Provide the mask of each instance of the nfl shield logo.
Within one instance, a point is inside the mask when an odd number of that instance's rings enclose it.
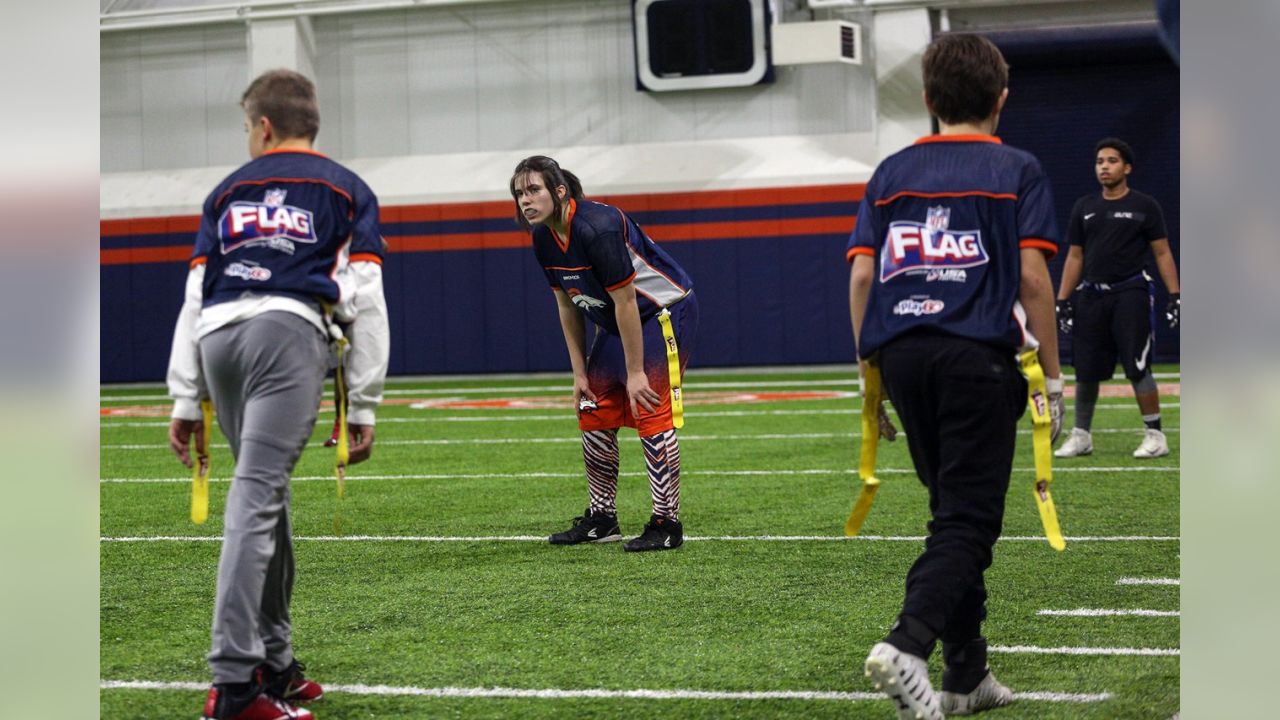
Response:
[[[278,188],[272,188],[267,190],[263,201],[266,206],[277,207],[283,205],[287,190]]]
[[[927,228],[937,231],[945,231],[949,225],[950,208],[937,206],[928,208],[926,220],[925,224]]]

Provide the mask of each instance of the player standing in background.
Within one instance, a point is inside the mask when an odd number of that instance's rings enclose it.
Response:
[[[1132,385],[1146,429],[1144,439],[1132,455],[1137,458],[1154,458],[1169,454],[1168,442],[1161,428],[1158,388],[1150,368],[1154,342],[1154,282],[1144,269],[1149,248],[1169,295],[1165,316],[1171,330],[1180,321],[1180,286],[1161,208],[1156,199],[1128,187],[1127,179],[1133,168],[1134,153],[1128,144],[1116,138],[1104,138],[1095,146],[1095,171],[1102,193],[1082,196],[1072,208],[1067,235],[1069,248],[1059,288],[1057,310],[1061,331],[1074,336],[1073,363],[1076,374],[1075,427],[1054,456],[1064,458],[1092,454],[1093,448],[1090,429],[1101,382],[1111,379],[1118,359]],[[1071,299],[1075,289],[1080,291],[1075,302]]]
[[[573,373],[573,399],[578,411],[589,492],[589,506],[569,530],[549,536],[552,545],[622,540],[615,509],[619,462],[617,433],[621,426],[635,427],[642,441],[653,503],[652,514],[641,535],[624,544],[624,551],[673,550],[683,543],[683,527],[678,518],[680,494],[680,458],[677,433],[683,406],[679,386],[697,328],[698,308],[689,276],[620,209],[585,199],[580,181],[550,157],[532,156],[517,164],[510,183],[519,222],[531,232],[534,252],[554,293]],[[584,316],[598,328],[587,353]]]
[[[336,322],[350,322],[354,348],[349,360],[351,464],[369,458],[374,440],[374,415],[387,369],[389,335],[381,272],[382,248],[376,196],[357,175],[311,148],[320,124],[314,84],[296,72],[277,69],[252,81],[242,98],[252,160],[222,181],[206,200],[172,348],[168,381],[174,404],[169,444],[189,468],[193,439],[202,454],[200,399],[210,396],[237,463],[227,497],[208,665],[214,677],[204,708],[205,717],[244,720],[309,719],[312,713],[291,706],[321,697],[322,687],[307,679],[293,653],[289,609],[295,573],[289,513],[291,472],[314,428]]]
[[[865,663],[866,675],[897,704],[899,718],[939,720],[946,714],[966,714],[1009,704],[1013,693],[997,681],[987,665],[987,643],[981,632],[987,594],[983,577],[1001,530],[1018,423],[1027,406],[1027,384],[1018,367],[1017,352],[1038,347],[1056,425],[1060,424],[1062,383],[1054,324],[1053,291],[1046,260],[1057,252],[1057,232],[1049,182],[1033,155],[1004,145],[993,135],[1007,96],[1008,68],[1000,52],[987,38],[955,33],[938,38],[923,57],[925,102],[942,129],[881,162],[867,186],[847,255],[852,263],[850,300],[855,340],[861,361],[879,364],[885,387],[902,422],[917,475],[928,490],[931,515],[925,549],[907,574],[905,604],[885,640],[873,647]],[[940,696],[930,682],[927,660],[940,639],[945,663]]]

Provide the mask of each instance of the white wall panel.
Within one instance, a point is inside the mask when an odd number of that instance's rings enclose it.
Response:
[[[100,131],[102,141],[100,145],[100,166],[103,172],[144,170],[142,154],[143,125],[141,108],[140,41],[137,36],[116,34],[102,36],[100,51]]]
[[[101,86],[102,90],[101,167],[104,172],[192,167],[226,163],[246,155],[242,118],[236,107],[247,80],[246,40],[243,26],[234,25],[103,35],[102,42]]]
[[[323,121],[318,148],[342,160],[555,147],[594,146],[870,131],[874,122],[873,68],[826,65],[777,68],[777,83],[746,88],[660,93],[636,91],[629,1],[546,0],[524,3],[495,3],[315,17],[312,24],[316,41],[315,70]],[[221,165],[244,158],[244,139],[236,104],[248,79],[247,33],[243,25],[208,25],[182,29],[108,33],[103,35],[103,169],[107,172]]]

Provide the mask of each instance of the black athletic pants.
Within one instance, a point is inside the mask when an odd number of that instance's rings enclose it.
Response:
[[[982,573],[991,565],[993,547],[1000,534],[1015,445],[1016,423],[1025,411],[1027,385],[1017,366],[1014,351],[956,337],[917,331],[889,342],[879,353],[883,383],[906,433],[910,452],[920,481],[928,488],[931,517],[924,551],[908,573],[903,611],[886,641],[904,651],[927,658],[938,639],[943,640],[944,654],[980,637],[987,594]]]

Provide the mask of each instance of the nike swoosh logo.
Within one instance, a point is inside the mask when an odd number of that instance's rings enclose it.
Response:
[[[1145,346],[1135,365],[1138,370],[1144,370],[1147,362],[1147,356],[1151,346],[1152,337],[1149,335]]]
[[[1083,220],[1087,220],[1094,216],[1097,213],[1090,213],[1083,216]]]
[[[587,537],[596,538],[597,536],[597,528],[593,528],[587,533]]]

